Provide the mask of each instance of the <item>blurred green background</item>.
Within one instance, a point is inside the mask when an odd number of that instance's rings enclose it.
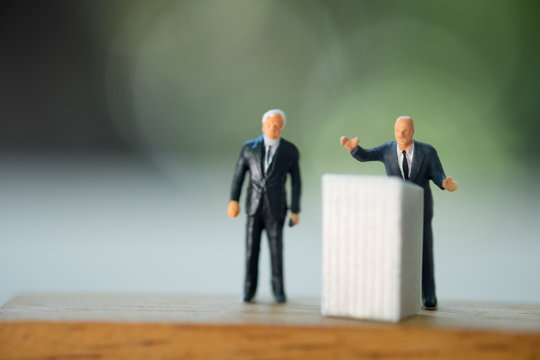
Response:
[[[286,269],[290,295],[318,295],[320,290],[320,178],[323,173],[384,174],[383,164],[359,164],[337,143],[340,135],[358,136],[362,145],[371,147],[393,139],[393,122],[398,115],[409,115],[416,120],[416,139],[436,146],[446,172],[457,180],[461,188],[452,194],[435,189],[435,257],[439,297],[446,299],[540,302],[538,221],[540,214],[538,183],[540,148],[536,141],[540,133],[539,108],[540,88],[539,5],[538,1],[390,1],[249,1],[56,1],[4,1],[0,6],[0,125],[0,158],[3,170],[0,183],[0,303],[19,292],[46,291],[102,291],[216,293],[241,294],[244,219],[228,220],[225,214],[232,172],[241,143],[260,134],[260,116],[270,108],[284,109],[288,120],[282,135],[300,148],[304,191],[300,227],[286,230]],[[261,296],[269,295],[268,252],[261,254]]]

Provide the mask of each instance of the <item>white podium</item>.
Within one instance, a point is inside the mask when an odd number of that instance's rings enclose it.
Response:
[[[421,288],[423,209],[423,188],[394,177],[325,174],[322,178],[322,230],[323,236],[322,299],[321,310],[323,315],[348,317],[396,322],[406,317],[416,314],[421,308]]]

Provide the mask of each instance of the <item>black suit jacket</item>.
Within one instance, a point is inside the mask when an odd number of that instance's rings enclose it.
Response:
[[[446,177],[440,161],[436,151],[431,145],[422,142],[414,141],[414,151],[412,165],[410,171],[409,181],[421,186],[424,190],[424,219],[431,219],[433,215],[433,202],[432,195],[429,184],[429,180],[432,180],[439,188],[443,189],[442,182]],[[359,146],[351,151],[351,155],[359,161],[379,161],[383,162],[388,176],[397,176],[402,178],[402,174],[398,164],[397,149],[397,144],[395,141],[386,143],[380,146],[370,149],[364,149]]]
[[[263,162],[265,149],[263,135],[246,142],[242,148],[236,165],[231,188],[231,200],[239,201],[242,186],[246,172],[250,174],[247,190],[246,211],[248,215],[255,215],[263,195],[267,197],[273,214],[277,219],[286,217],[287,205],[285,185],[287,174],[291,175],[292,198],[290,208],[293,214],[300,212],[300,201],[301,183],[299,165],[299,154],[295,145],[282,138],[270,166],[265,175]]]

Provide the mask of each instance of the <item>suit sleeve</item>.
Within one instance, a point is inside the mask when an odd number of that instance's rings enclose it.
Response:
[[[299,166],[299,154],[297,149],[295,147],[294,151],[293,158],[289,172],[291,176],[291,185],[292,189],[291,194],[292,197],[291,202],[291,213],[300,213],[300,206],[301,184],[301,178]]]
[[[446,176],[436,150],[432,147],[432,153],[430,157],[430,163],[429,175],[431,179],[440,189],[444,190],[442,183]]]
[[[359,146],[358,146],[350,152],[352,156],[359,161],[363,162],[370,161],[382,161],[383,145],[377,147],[369,149],[365,149]]]
[[[239,201],[240,196],[243,183],[245,176],[246,171],[248,170],[248,166],[247,161],[245,154],[245,145],[242,149],[238,158],[233,177],[230,196],[230,200]]]

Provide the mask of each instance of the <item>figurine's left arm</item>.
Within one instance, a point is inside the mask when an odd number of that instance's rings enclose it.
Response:
[[[245,145],[242,149],[238,158],[234,173],[232,182],[230,200],[227,209],[227,213],[229,217],[233,218],[237,217],[240,211],[239,202],[240,195],[245,175],[248,169],[245,153],[246,148]]]
[[[299,223],[299,219],[300,206],[301,186],[301,178],[299,166],[299,155],[298,150],[294,147],[293,157],[291,165],[289,172],[291,177],[291,213],[290,217],[293,226]]]
[[[455,191],[457,189],[458,185],[451,176],[446,177],[439,158],[437,153],[435,149],[433,149],[432,161],[430,162],[431,170],[430,168],[431,178],[441,189],[445,189],[451,192]]]

